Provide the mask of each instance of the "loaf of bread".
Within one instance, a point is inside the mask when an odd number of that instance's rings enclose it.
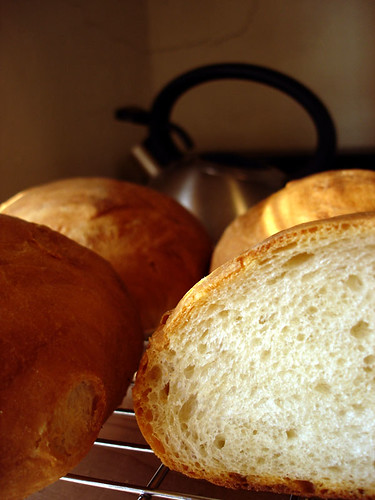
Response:
[[[126,285],[140,311],[144,331],[148,333],[157,326],[163,313],[176,305],[184,293],[208,271],[212,248],[207,233],[193,215],[172,199],[149,188],[128,182],[105,178],[70,178],[27,189],[0,205],[0,212],[49,226],[87,247],[109,260]]]
[[[6,215],[0,215],[0,489],[0,498],[8,500],[19,500],[55,481],[75,466],[88,452],[106,419],[122,400],[137,368],[143,350],[143,335],[138,314],[122,282],[108,262],[93,252],[53,230]]]
[[[375,499],[375,213],[342,216],[299,225],[275,235],[223,265],[193,287],[170,314],[165,316],[142,359],[133,393],[136,415],[141,430],[155,452],[168,467],[196,478],[202,478],[222,486],[328,498]]]
[[[211,263],[211,271],[221,264],[275,233],[292,226],[310,221],[352,213],[375,210],[375,172],[367,170],[340,170],[323,172],[290,182],[284,188],[265,199],[234,220],[223,233],[214,250]]]

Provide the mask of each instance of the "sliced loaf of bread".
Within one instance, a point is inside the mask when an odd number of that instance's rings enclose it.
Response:
[[[239,488],[331,498],[375,498],[375,212],[333,218],[299,225],[279,233],[223,265],[193,287],[170,314],[166,314],[159,328],[152,337],[139,369],[133,395],[137,420],[145,437],[161,460],[172,469],[231,488]]]

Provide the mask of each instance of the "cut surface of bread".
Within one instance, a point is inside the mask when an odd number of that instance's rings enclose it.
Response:
[[[140,312],[144,330],[147,334],[155,329],[165,311],[175,306],[186,291],[207,273],[212,250],[212,246],[206,230],[192,214],[174,200],[161,193],[147,187],[116,179],[93,177],[75,177],[55,181],[26,189],[0,205],[0,212],[40,224],[46,225],[96,252],[110,262],[127,287]]]
[[[298,224],[320,219],[359,212],[375,211],[375,171],[355,169],[327,171],[315,174],[290,182],[283,188],[252,207],[244,214],[238,217],[226,228],[214,249],[211,261],[211,270],[275,233]]]
[[[375,213],[368,213],[334,218],[300,225],[277,234],[225,264],[195,285],[163,321],[153,336],[141,362],[133,394],[136,416],[144,436],[164,463],[172,469],[231,488],[242,488],[310,496],[340,498],[375,498]]]
[[[0,498],[8,500],[19,500],[55,481],[74,467],[87,454],[106,419],[121,402],[138,366],[143,347],[143,334],[138,314],[122,282],[108,262],[93,252],[53,230],[6,215],[0,215]]]

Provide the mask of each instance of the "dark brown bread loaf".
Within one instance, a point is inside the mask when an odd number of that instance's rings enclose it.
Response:
[[[175,306],[184,293],[207,272],[212,249],[207,233],[193,215],[175,201],[151,189],[131,183],[112,179],[100,178],[72,178],[49,183],[28,189],[16,195],[0,206],[0,212],[12,215],[34,222],[44,224],[62,233],[94,251],[109,260],[124,282],[139,308],[144,331],[151,331],[158,325],[161,315],[167,310]]]
[[[143,347],[143,337],[139,317],[121,281],[108,262],[93,252],[53,230],[6,215],[0,215],[0,494],[0,498],[8,500],[21,499],[56,480],[76,465],[90,449],[107,417],[121,401],[137,367]]]

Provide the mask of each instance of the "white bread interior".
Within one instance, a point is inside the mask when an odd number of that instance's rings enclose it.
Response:
[[[375,213],[344,216],[300,225],[277,234],[222,266],[194,286],[164,320],[152,338],[140,366],[133,395],[138,423],[144,435],[163,462],[172,469],[228,487],[261,490],[309,496],[340,498],[375,498]]]

